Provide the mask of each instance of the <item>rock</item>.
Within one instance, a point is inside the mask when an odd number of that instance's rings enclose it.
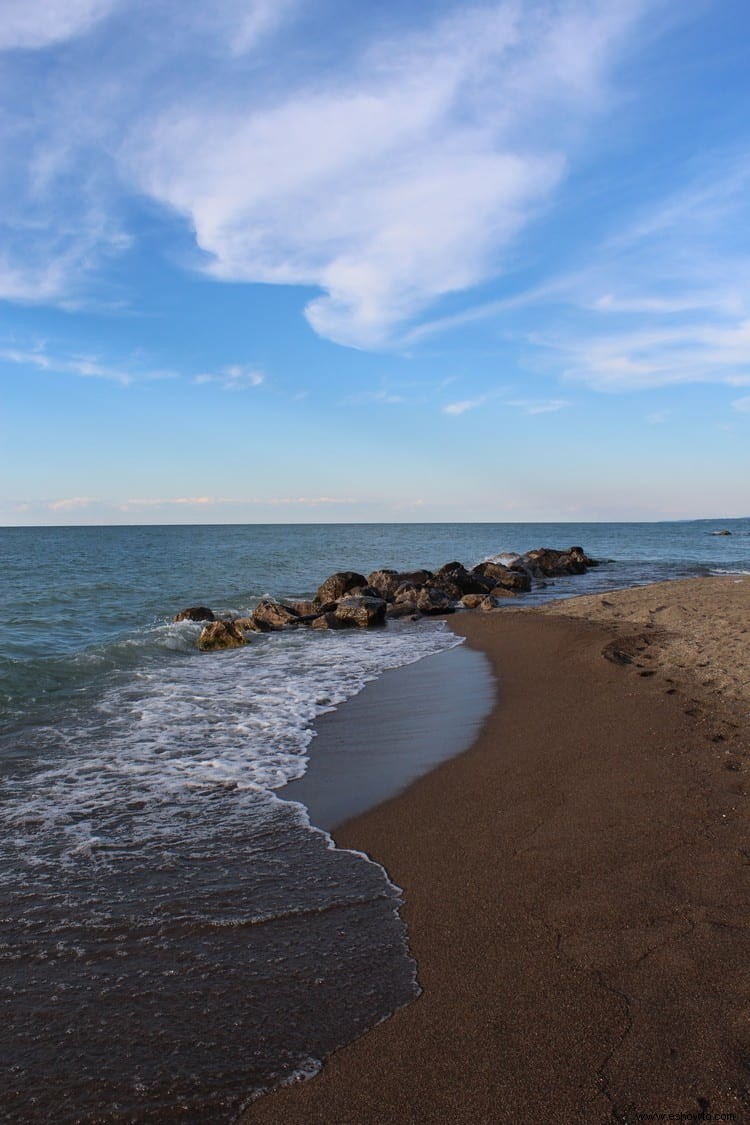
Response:
[[[232,624],[242,632],[256,632],[261,629],[253,617],[234,618]]]
[[[470,572],[460,563],[453,562],[445,565],[436,574],[432,585],[450,592],[450,585],[458,589],[460,595],[486,593],[490,585],[482,574],[478,574],[474,571]]]
[[[524,567],[539,577],[555,577],[568,574],[583,574],[589,566],[597,565],[596,561],[586,556],[582,548],[577,545],[566,550],[557,550],[549,548],[542,548],[530,551],[520,557],[518,561],[514,566]]]
[[[525,592],[531,590],[531,576],[526,569],[515,569],[516,563],[510,568],[498,563],[486,562],[473,569],[472,574],[488,583],[484,591],[488,593],[496,587],[502,587],[520,592]]]
[[[531,576],[525,571],[515,571],[509,569],[505,575],[501,576],[496,586],[492,588],[490,592],[494,595],[498,587],[514,593],[521,593],[530,591],[532,587]]]
[[[518,591],[502,586],[497,586],[491,590],[488,596],[496,599],[503,598],[514,598],[518,596]]]
[[[418,590],[416,600],[416,608],[421,614],[430,615],[455,612],[454,599],[436,587],[424,586]]]
[[[486,595],[478,594],[466,594],[461,599],[461,604],[468,609],[477,609]]]
[[[454,602],[460,601],[463,593],[463,589],[446,575],[442,576],[436,575],[432,582],[432,588],[439,589],[449,597]]]
[[[215,620],[215,616],[210,608],[202,606],[196,606],[187,608],[177,613],[173,620],[175,623],[187,620],[188,621],[198,622],[203,621],[211,622]]]
[[[382,598],[362,596],[346,596],[338,601],[334,614],[338,622],[345,627],[352,627],[367,628],[383,624],[386,613],[386,602]]]
[[[392,569],[380,569],[371,573],[367,579],[367,585],[377,591],[379,596],[388,601],[392,601],[396,589],[400,583],[398,572]]]
[[[417,586],[430,585],[434,577],[433,572],[425,569],[421,569],[409,572],[398,572],[399,585],[407,583]]]
[[[415,620],[419,617],[416,608],[416,596],[412,599],[403,599],[388,605],[386,613],[388,618],[396,618],[409,617]]]
[[[485,561],[474,567],[471,572],[472,576],[479,579],[483,578],[492,579],[494,584],[498,584],[499,580],[510,572],[508,567],[502,564],[490,561]]]
[[[349,592],[347,596],[359,596],[380,598],[381,596],[380,592],[375,588],[369,585],[365,585],[352,588]]]
[[[362,575],[356,572],[345,571],[347,572],[338,572],[328,577],[317,590],[314,600],[318,603],[324,603],[338,600],[354,588],[368,585],[368,580]]]
[[[732,536],[732,531],[725,529],[715,531],[710,534],[716,536]]]
[[[259,602],[254,611],[252,617],[258,628],[263,631],[276,631],[294,624],[298,624],[300,615],[294,610],[270,599],[264,599]]]
[[[498,599],[490,595],[489,595],[482,600],[477,608],[481,612],[488,612],[499,607],[499,603]]]
[[[244,646],[248,642],[234,621],[213,621],[203,627],[198,640],[198,647],[203,651],[213,651]]]
[[[311,623],[311,628],[316,630],[325,629],[339,629],[345,627],[343,623],[337,617],[334,611],[328,611],[318,614]]]
[[[320,604],[310,600],[302,600],[298,601],[288,601],[284,603],[289,608],[293,610],[299,617],[306,617],[318,614],[321,610]]]

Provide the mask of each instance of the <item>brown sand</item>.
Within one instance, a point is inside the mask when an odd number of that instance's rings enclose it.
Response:
[[[384,864],[405,893],[404,913],[424,992],[419,1000],[332,1057],[315,1079],[266,1096],[249,1107],[243,1121],[337,1125],[377,1123],[632,1122],[642,1112],[734,1114],[734,1121],[750,1121],[750,826],[745,785],[749,756],[746,685],[750,654],[747,633],[728,662],[724,645],[736,642],[735,614],[746,614],[750,584],[708,580],[647,588],[596,598],[538,611],[460,615],[454,627],[490,657],[501,685],[501,698],[472,749],[416,782],[407,792],[350,822],[335,834],[339,844],[365,849]],[[711,641],[712,672],[688,667],[691,651]],[[670,637],[651,620],[669,621]]]

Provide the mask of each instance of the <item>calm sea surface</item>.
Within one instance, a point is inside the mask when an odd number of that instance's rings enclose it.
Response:
[[[591,556],[611,560],[584,576],[559,580],[525,599],[532,601],[677,577],[750,571],[750,520],[653,524],[341,525],[0,529],[0,559],[5,617],[0,665],[0,786],[4,821],[0,849],[0,1045],[6,1077],[0,1097],[0,1116],[10,1121],[230,1121],[248,1095],[317,1068],[328,1053],[414,998],[419,991],[394,888],[383,869],[362,855],[336,848],[328,836],[310,824],[304,807],[279,799],[274,792],[305,772],[313,720],[353,695],[384,670],[416,661],[458,643],[441,622],[399,623],[368,633],[297,632],[257,636],[246,649],[203,655],[195,647],[200,626],[170,621],[187,604],[208,604],[218,613],[248,614],[261,596],[304,597],[336,569],[437,567],[455,558],[465,563],[540,546],[582,545]]]

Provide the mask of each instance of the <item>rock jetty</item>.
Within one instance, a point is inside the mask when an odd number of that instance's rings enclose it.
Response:
[[[262,598],[250,617],[217,620],[212,610],[204,606],[189,607],[176,615],[174,621],[205,622],[197,644],[203,652],[238,647],[248,643],[250,633],[279,631],[302,627],[321,629],[368,628],[384,625],[389,618],[412,618],[449,614],[459,609],[490,611],[551,578],[584,573],[599,561],[588,557],[580,546],[564,549],[540,548],[511,558],[507,565],[494,561],[483,562],[469,570],[459,561],[449,562],[435,572],[425,569],[403,572],[390,569],[379,569],[366,576],[352,570],[333,573],[319,586],[313,599],[306,601],[278,601],[269,597]]]

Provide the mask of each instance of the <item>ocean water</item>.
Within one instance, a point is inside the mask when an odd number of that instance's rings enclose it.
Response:
[[[0,788],[4,820],[0,846],[0,1046],[7,1074],[0,1115],[10,1121],[231,1121],[249,1096],[301,1074],[313,1073],[331,1052],[418,995],[417,971],[398,912],[399,891],[375,862],[336,844],[310,822],[305,808],[276,796],[287,782],[305,773],[316,716],[339,706],[382,672],[445,650],[459,642],[441,621],[398,622],[373,632],[295,632],[258,636],[244,649],[215,654],[197,652],[198,625],[170,623],[176,611],[190,604],[208,604],[218,613],[248,614],[261,596],[305,597],[336,569],[436,567],[455,558],[467,564],[539,546],[580,545],[605,563],[584,576],[556,580],[525,598],[529,602],[671,578],[750,571],[750,520],[653,524],[342,525],[0,529],[0,556],[5,612],[0,668]]]

